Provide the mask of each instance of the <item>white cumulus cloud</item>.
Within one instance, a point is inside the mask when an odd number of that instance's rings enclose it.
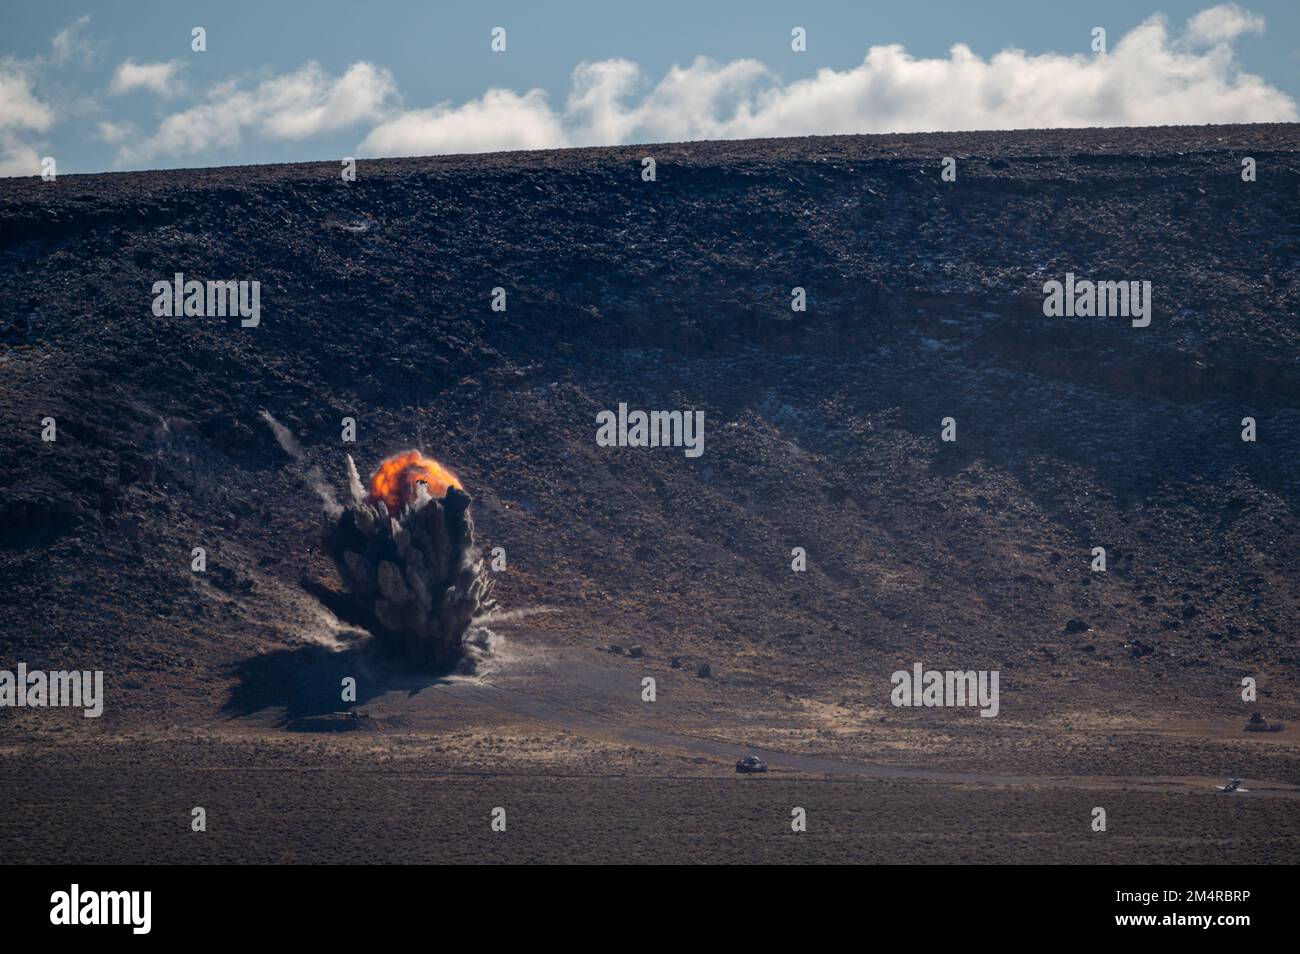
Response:
[[[1188,20],[1187,40],[1191,43],[1203,45],[1230,41],[1247,32],[1258,33],[1265,32],[1265,19],[1248,11],[1233,3],[1227,3],[1203,11],[1195,15]]]
[[[0,177],[25,176],[37,175],[41,173],[41,155],[32,145],[20,139],[8,130],[0,129]]]
[[[426,109],[408,111],[374,128],[359,147],[362,152],[388,156],[428,154],[427,144],[438,144],[434,152],[476,152],[552,148],[569,144],[562,122],[551,109],[542,90],[534,89],[521,96],[510,90],[490,90],[480,98],[454,108],[445,104]]]
[[[95,138],[102,142],[112,145],[120,145],[131,139],[138,137],[139,131],[133,122],[116,122],[105,120],[97,124]]]
[[[93,45],[84,35],[91,19],[89,13],[79,17],[53,37],[51,43],[53,63],[61,65],[73,60],[78,60],[84,65],[89,65],[95,60],[95,50]]]
[[[54,124],[55,118],[53,109],[37,98],[33,90],[32,78],[21,68],[0,65],[0,129],[25,129],[44,132]]]
[[[178,84],[177,75],[183,64],[176,60],[153,63],[140,63],[130,57],[117,67],[109,86],[109,94],[120,95],[142,89],[166,96],[175,95],[181,91]]]
[[[200,153],[211,148],[236,146],[247,129],[270,139],[297,140],[363,122],[375,122],[388,113],[397,97],[397,87],[389,70],[361,61],[351,64],[341,76],[331,77],[314,61],[291,73],[271,76],[254,83],[232,80],[215,87],[200,104],[165,117],[153,134],[137,142],[123,145],[118,155],[119,162],[137,163],[161,154],[180,155]]]
[[[1122,37],[1107,54],[1037,54],[1010,48],[985,59],[959,43],[943,58],[917,58],[900,45],[871,46],[861,64],[844,70],[823,69],[810,78],[787,82],[757,60],[739,60],[721,64],[699,57],[687,67],[676,66],[652,85],[635,63],[620,59],[578,65],[564,108],[551,107],[543,91],[492,90],[470,103],[412,110],[385,119],[365,137],[358,150],[365,155],[410,155],[643,142],[856,133],[1296,121],[1296,101],[1263,80],[1238,68],[1230,43],[1244,33],[1263,30],[1262,18],[1227,3],[1192,16],[1180,36],[1173,36],[1163,16],[1152,16]]]
[[[38,98],[33,89],[33,80],[21,65],[11,63],[0,63],[0,176],[26,176],[40,174],[40,157],[36,144],[27,141],[22,134],[43,133],[56,123],[55,110]]]

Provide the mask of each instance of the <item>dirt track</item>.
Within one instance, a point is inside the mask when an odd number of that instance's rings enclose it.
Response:
[[[1248,795],[1222,795],[1208,778],[1030,776],[883,763],[768,750],[655,726],[692,722],[684,712],[653,719],[648,705],[613,716],[611,701],[636,682],[605,660],[588,661],[515,645],[487,680],[461,677],[433,680],[370,671],[365,678],[380,682],[357,723],[290,715],[282,707],[254,710],[213,726],[109,733],[0,750],[5,810],[0,835],[11,860],[190,862],[508,861],[1031,862],[1283,862],[1300,847],[1293,831],[1297,789],[1251,780]],[[732,770],[734,758],[753,751],[770,761],[769,775],[741,777]],[[793,806],[806,809],[811,827],[797,836],[787,827]],[[490,832],[489,813],[498,806],[508,811],[508,832]],[[1089,831],[1091,813],[1098,804],[1108,812],[1108,832]],[[207,811],[208,832],[188,831],[191,807]],[[566,679],[592,688],[587,699],[567,700]],[[331,653],[318,666],[346,658]]]
[[[1002,786],[1042,786],[1083,789],[1114,789],[1133,786],[1148,792],[1178,792],[1188,794],[1218,794],[1214,786],[1224,782],[1220,779],[1090,777],[1006,775],[984,772],[959,771],[908,765],[866,764],[850,760],[760,748],[693,735],[665,731],[645,726],[611,721],[608,713],[544,701],[528,694],[475,679],[455,679],[432,686],[430,691],[519,716],[548,723],[567,731],[610,739],[643,749],[678,752],[717,760],[722,767],[746,755],[757,755],[769,764],[770,768],[811,775],[846,776],[883,780],[902,780]],[[1264,781],[1252,781],[1249,796],[1300,799],[1300,786]]]

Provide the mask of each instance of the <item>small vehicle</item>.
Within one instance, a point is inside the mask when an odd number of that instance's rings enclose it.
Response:
[[[1281,732],[1284,728],[1284,724],[1277,722],[1269,722],[1259,711],[1253,712],[1245,727],[1245,731],[1250,732]]]
[[[1242,779],[1238,777],[1232,777],[1227,784],[1217,787],[1219,791],[1227,793],[1242,792],[1248,792],[1249,790],[1240,787]]]
[[[768,767],[766,763],[755,756],[750,755],[738,760],[736,764],[736,772],[744,774],[753,773],[763,773],[768,771]]]

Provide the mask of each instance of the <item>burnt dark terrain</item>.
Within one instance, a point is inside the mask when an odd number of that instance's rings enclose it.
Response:
[[[1240,729],[1253,708],[1289,723],[1300,717],[1300,347],[1300,126],[1237,126],[811,138],[363,162],[347,184],[335,163],[0,180],[0,669],[104,669],[105,715],[0,709],[0,833],[14,861],[38,861],[53,841],[96,860],[636,860],[655,819],[687,811],[694,821],[641,860],[1104,861],[1289,860],[1300,846],[1296,731],[1246,737]],[[371,657],[339,600],[340,582],[323,545],[314,470],[344,499],[346,452],[365,470],[411,446],[450,465],[472,496],[481,546],[506,548],[509,568],[495,579],[505,649],[483,688],[397,672]],[[890,673],[919,661],[928,667],[1001,671],[1001,714],[890,707]],[[596,447],[596,414],[619,406],[705,411],[705,453]],[[194,279],[261,281],[261,320],[154,317],[151,286],[179,271]],[[852,762],[971,772],[969,783],[823,778],[818,762],[739,781],[715,742]],[[1065,276],[1153,283],[1153,320],[1044,317],[1042,284]],[[376,855],[334,858],[317,776],[340,770],[330,790],[357,810],[378,797]],[[439,835],[399,809],[393,773],[459,819]],[[801,784],[827,820],[816,841],[780,847]],[[369,729],[330,731],[342,674],[359,678]],[[1123,833],[1088,833],[1094,787],[1131,809]],[[513,794],[520,809],[507,842],[478,817]],[[1248,775],[1257,796],[1225,808],[1209,781]],[[227,805],[205,842],[188,830],[191,805]],[[909,857],[905,834],[953,836],[939,856]],[[877,786],[881,811],[856,826],[859,785]],[[262,412],[281,422],[302,446],[298,461],[278,444]],[[564,810],[599,805],[577,836]],[[654,706],[638,697],[644,674],[660,681]],[[942,156],[958,159],[958,181],[940,181]],[[207,548],[208,572],[190,572],[193,546]],[[807,549],[808,572],[791,572],[791,548]],[[1244,676],[1258,680],[1259,702],[1241,702]],[[1107,548],[1108,572],[1090,571],[1094,546]],[[790,311],[792,287],[807,289],[807,312]],[[942,418],[956,418],[958,441],[940,442]],[[357,420],[357,443],[341,442],[343,417]],[[66,830],[70,818],[92,819],[93,836]],[[491,311],[492,288],[507,289],[508,311]],[[640,179],[645,155],[657,159],[657,182]],[[57,442],[40,440],[44,417],[57,419]],[[1241,181],[1245,156],[1257,160],[1258,182]],[[1243,417],[1257,420],[1258,441],[1241,440]]]

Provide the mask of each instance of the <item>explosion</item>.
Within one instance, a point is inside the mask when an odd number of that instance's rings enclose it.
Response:
[[[423,482],[431,496],[443,498],[449,488],[463,489],[461,482],[451,471],[433,459],[422,456],[419,451],[412,450],[394,456],[382,462],[370,478],[370,489],[366,501],[373,506],[382,500],[391,514],[417,499],[417,486]]]
[[[326,515],[326,542],[344,583],[357,605],[373,619],[372,628],[381,644],[414,665],[446,671],[455,668],[467,658],[466,635],[475,616],[497,606],[490,596],[492,585],[475,544],[469,497],[458,478],[440,463],[413,450],[388,458],[371,474],[368,492],[362,483],[352,457],[347,457],[351,502],[335,516]]]

